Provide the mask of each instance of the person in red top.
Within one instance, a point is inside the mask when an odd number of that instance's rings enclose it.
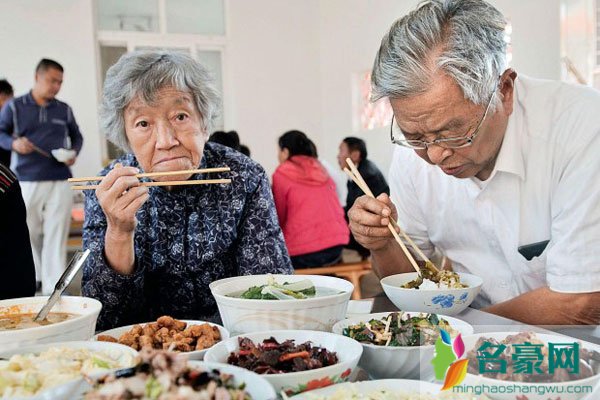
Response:
[[[335,264],[340,260],[343,247],[349,240],[349,230],[344,217],[344,211],[337,197],[335,184],[317,158],[316,146],[302,131],[288,131],[279,138],[279,165],[273,176],[273,193],[279,221],[294,269]]]

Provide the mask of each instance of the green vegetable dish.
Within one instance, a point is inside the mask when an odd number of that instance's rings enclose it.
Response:
[[[315,296],[317,292],[316,288],[310,280],[306,279],[292,283],[285,282],[281,284],[277,283],[273,276],[267,276],[267,284],[259,286],[253,286],[240,294],[232,294],[231,297],[239,297],[245,299],[272,300],[279,300],[302,299],[310,298]]]
[[[420,313],[412,314],[400,311],[392,313],[379,319],[371,319],[370,321],[348,326],[343,331],[343,335],[350,337],[362,343],[372,344],[382,346],[398,347],[403,346],[416,346],[433,345],[439,336],[439,329],[442,328],[453,336],[458,334],[450,325],[446,320],[440,318],[435,314]]]

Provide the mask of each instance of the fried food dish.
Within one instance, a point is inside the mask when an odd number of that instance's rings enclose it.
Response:
[[[138,350],[145,348],[183,352],[198,351],[206,349],[212,346],[216,343],[221,340],[221,334],[217,327],[206,323],[199,325],[192,325],[188,326],[186,322],[175,319],[169,316],[162,316],[155,322],[144,325],[135,325],[127,332],[116,338],[109,335],[98,335],[97,340],[123,344]]]

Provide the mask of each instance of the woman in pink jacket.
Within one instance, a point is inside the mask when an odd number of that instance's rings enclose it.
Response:
[[[273,193],[280,224],[294,269],[335,264],[340,260],[343,247],[349,241],[349,230],[344,217],[344,212],[336,194],[335,184],[317,158],[315,146],[305,134],[299,131],[289,131],[279,138],[279,165],[273,176]]]

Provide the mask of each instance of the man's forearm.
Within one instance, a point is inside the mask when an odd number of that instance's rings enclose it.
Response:
[[[119,274],[128,275],[132,274],[134,272],[135,262],[134,239],[134,233],[128,234],[117,233],[108,228],[105,235],[105,255],[108,265]]]
[[[8,151],[12,151],[12,143],[14,139],[9,135],[7,133],[0,131],[0,148],[1,148]]]
[[[371,252],[372,258],[372,267],[375,273],[380,279],[390,275],[409,272],[414,272],[414,269],[399,245],[394,239],[391,239],[386,246],[382,248]]]
[[[487,307],[484,311],[522,322],[535,325],[600,325],[600,292],[590,293],[579,293],[575,294],[555,292],[545,287],[525,293],[507,301]]]

